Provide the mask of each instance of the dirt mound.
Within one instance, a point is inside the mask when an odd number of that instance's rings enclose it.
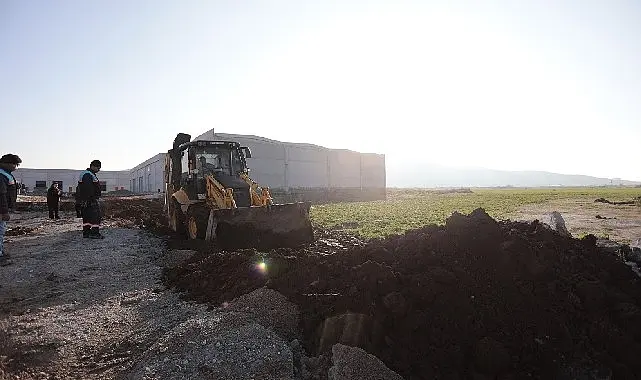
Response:
[[[153,232],[163,235],[172,235],[172,231],[168,227],[167,219],[163,211],[163,200],[154,198],[148,199],[106,198],[101,202],[103,215],[104,219],[120,219],[127,220],[141,228],[145,228]]]
[[[482,374],[491,378],[576,378],[590,373],[611,374],[618,378],[641,378],[641,289],[638,277],[615,255],[605,253],[597,247],[595,237],[591,235],[579,240],[561,236],[542,223],[497,222],[480,209],[467,216],[455,213],[442,226],[430,225],[398,236],[373,240],[366,244],[340,244],[343,236],[321,235],[317,242],[303,250],[242,251],[227,253],[202,251],[183,264],[164,273],[167,284],[187,293],[188,298],[219,304],[263,286],[277,290],[298,306],[301,312],[300,326],[306,350],[313,355],[328,351],[337,342],[360,347],[373,354],[406,379],[439,378],[465,378]]]
[[[325,230],[317,229],[315,233],[316,241],[302,249],[281,248],[265,252],[249,249],[225,251],[215,246],[197,241],[171,241],[170,245],[199,251],[181,265],[165,270],[164,275],[165,282],[179,289],[188,291],[191,299],[220,305],[266,285],[270,279],[287,278],[289,272],[306,263],[317,270],[318,257],[342,256],[355,247],[364,246],[362,241],[349,235]]]

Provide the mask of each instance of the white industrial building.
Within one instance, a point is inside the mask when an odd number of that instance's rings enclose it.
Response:
[[[212,129],[197,137],[192,136],[192,140],[232,140],[250,148],[253,156],[247,161],[252,179],[264,186],[269,186],[275,197],[281,196],[289,198],[317,200],[355,200],[384,199],[386,185],[385,156],[381,154],[362,153],[340,149],[332,149],[310,144],[280,142],[257,136],[216,133]],[[101,171],[98,175],[104,191],[127,190],[137,193],[152,193],[164,191],[164,173],[165,152],[152,157],[129,170],[117,171]],[[80,170],[19,168],[14,174],[19,182],[24,183],[28,190],[45,189],[54,181],[60,181],[64,190],[74,192]]]
[[[281,188],[286,190],[298,188],[386,188],[385,157],[381,154],[360,153],[348,150],[330,149],[312,144],[292,143],[287,143],[256,136],[215,133],[211,130],[193,139],[197,140],[226,140],[237,141],[243,146],[248,146],[252,152],[252,158],[247,160],[250,170],[250,176],[258,183],[274,188]]]
[[[131,191],[137,193],[164,192],[164,165],[166,153],[160,153],[138,165],[127,172],[130,184],[128,188]]]
[[[46,192],[53,182],[58,182],[60,188],[65,192],[74,193],[79,179],[79,175],[84,169],[75,170],[71,169],[39,169],[19,168],[13,174],[17,181],[27,187],[27,192],[38,194]],[[109,191],[129,189],[129,171],[102,171],[98,174],[101,185],[103,191]]]

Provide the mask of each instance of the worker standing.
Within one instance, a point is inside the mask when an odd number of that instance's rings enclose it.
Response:
[[[49,219],[60,219],[59,214],[59,200],[61,196],[62,192],[59,188],[57,182],[53,182],[48,190],[47,195],[47,202],[49,213]]]
[[[101,190],[100,183],[96,175],[100,171],[101,163],[99,160],[93,160],[88,168],[80,173],[77,190],[78,199],[82,204],[83,234],[84,238],[102,239],[105,237],[99,231],[101,219],[101,213],[100,206],[98,201],[101,195]]]
[[[11,173],[19,166],[22,161],[19,156],[12,154],[5,154],[0,159],[0,260],[6,260],[8,256],[4,249],[4,236],[7,229],[7,223],[10,219],[10,213],[15,209],[17,198],[17,186],[15,178]]]

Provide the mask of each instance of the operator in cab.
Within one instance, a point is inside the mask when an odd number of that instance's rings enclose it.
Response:
[[[213,154],[204,154],[198,157],[199,166],[201,166],[197,169],[202,170],[202,173],[212,173],[221,172],[225,174],[230,174],[230,164],[229,159],[226,155],[218,153]]]

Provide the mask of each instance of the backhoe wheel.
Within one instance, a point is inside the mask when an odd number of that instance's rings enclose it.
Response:
[[[183,234],[185,232],[184,219],[184,215],[180,206],[180,205],[176,199],[172,198],[169,207],[169,220],[170,228],[174,231],[179,234]]]
[[[209,209],[205,206],[201,204],[197,204],[189,207],[187,211],[187,215],[185,225],[189,239],[195,240],[196,239],[205,239],[208,220],[209,214]]]

